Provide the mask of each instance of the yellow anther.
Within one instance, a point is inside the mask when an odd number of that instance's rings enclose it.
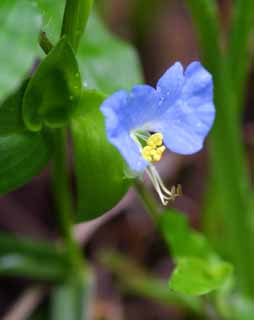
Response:
[[[164,151],[165,153],[166,147],[164,145],[162,146],[158,148],[157,148],[156,152],[157,150],[157,154],[163,155]]]
[[[142,150],[142,155],[144,159],[150,162],[157,162],[161,160],[163,154],[166,149],[165,146],[162,146],[158,148],[154,147],[154,148],[150,146],[145,146]]]
[[[155,133],[149,137],[147,141],[147,145],[142,149],[141,153],[144,159],[150,162],[157,162],[161,160],[163,154],[166,149],[166,148],[163,144],[162,146],[163,139],[163,135],[160,133]]]
[[[154,149],[150,146],[145,146],[142,150],[142,155],[144,159],[150,162],[152,161],[152,155],[151,153]]]
[[[153,147],[158,147],[162,145],[163,139],[163,135],[160,133],[156,133],[152,135],[148,138],[147,143],[147,145]]]

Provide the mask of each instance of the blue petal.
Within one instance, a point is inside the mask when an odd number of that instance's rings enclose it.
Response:
[[[167,70],[158,81],[156,88],[159,94],[163,97],[167,97],[167,102],[168,106],[172,105],[177,99],[179,99],[182,92],[182,89],[184,81],[183,67],[181,63],[177,62]]]
[[[110,142],[117,148],[123,157],[126,161],[129,167],[135,172],[140,172],[144,171],[148,164],[146,160],[142,157],[139,149],[138,146],[130,136],[127,132],[119,132],[119,134],[114,136],[114,137],[109,138]]]
[[[191,154],[199,151],[203,146],[204,140],[212,126],[215,115],[215,110],[213,102],[213,84],[211,74],[204,69],[200,63],[196,62],[190,64],[184,75],[185,79],[183,85],[181,97],[173,106],[169,106],[167,111],[160,116],[153,124],[153,130],[162,132],[165,144],[170,150],[180,154]]]
[[[138,129],[142,130],[143,127],[153,120],[157,111],[156,108],[159,102],[159,96],[154,88],[147,85],[140,85],[133,88],[130,94],[125,91],[119,91],[115,93],[107,99],[104,102],[100,108],[106,119],[106,129],[108,138],[111,143],[116,146],[127,162],[130,167],[135,171],[143,171],[147,164],[147,163],[143,158],[137,145],[131,137],[131,131],[134,131]]]

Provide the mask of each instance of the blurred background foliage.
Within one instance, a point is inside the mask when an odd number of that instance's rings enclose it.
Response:
[[[189,289],[182,277],[183,295],[170,291],[167,282],[173,269],[173,260],[168,257],[168,248],[145,213],[132,189],[117,206],[98,220],[75,225],[75,236],[82,245],[87,258],[96,271],[96,289],[89,275],[85,283],[73,283],[69,274],[73,270],[63,248],[48,245],[59,237],[58,222],[55,213],[50,185],[51,179],[47,168],[30,183],[1,198],[0,230],[5,232],[0,236],[0,317],[4,319],[84,319],[89,308],[84,309],[83,300],[95,290],[96,293],[92,312],[93,319],[204,319],[254,320],[253,293],[254,294],[254,206],[252,180],[253,180],[252,37],[254,23],[254,2],[252,0],[98,0],[94,3],[101,23],[95,15],[91,15],[85,36],[82,38],[77,57],[84,86],[109,94],[123,87],[128,88],[144,80],[153,85],[165,69],[179,59],[185,65],[194,60],[201,60],[213,75],[215,84],[216,122],[205,150],[188,158],[169,153],[158,167],[168,184],[181,183],[185,194],[173,204],[174,210],[183,212],[194,230],[204,231],[211,244],[197,231],[189,231],[184,216],[174,218],[174,211],[165,212],[160,225],[166,230],[166,242],[170,242],[170,257],[186,257],[185,249],[199,258],[187,261],[187,273],[194,279],[197,272],[205,274],[200,287],[201,292],[208,287],[217,288],[221,276],[232,267],[225,263],[222,269],[215,266],[215,282],[207,284],[206,269],[199,259],[207,255],[213,266],[214,250],[226,261],[233,263],[234,274],[218,293],[213,293],[203,299],[186,295],[193,289],[190,282]],[[24,125],[20,109],[14,103],[26,86],[26,80],[37,68],[38,62],[44,56],[37,43],[38,35],[42,26],[52,44],[57,44],[64,9],[64,1],[37,0],[38,7],[32,1],[4,1],[0,4],[0,191],[3,195],[27,182],[48,163],[52,148],[47,130],[30,134]],[[82,108],[82,102],[74,115],[71,125],[74,146],[74,166],[70,163],[70,170],[73,172],[74,191],[78,198],[79,221],[88,220],[108,210],[118,202],[127,189],[128,182],[124,186],[112,183],[112,189],[100,180],[106,167],[105,176],[109,186],[114,171],[114,181],[118,179],[123,164],[116,154],[117,161],[115,166],[108,166],[112,151],[110,145],[105,147],[105,154],[100,154],[101,140],[97,142],[96,136],[85,134],[83,128],[93,128],[92,118],[102,122],[97,110]],[[92,90],[84,96],[84,104],[98,105],[104,97]],[[93,184],[93,177],[98,184],[96,198],[86,182],[89,173]],[[88,155],[83,151],[82,144],[93,145]],[[186,263],[182,258],[180,268],[186,272]],[[56,290],[45,283],[57,283]],[[88,209],[91,216],[81,216]],[[77,176],[77,187],[74,182],[74,175]],[[126,41],[133,43],[133,49]],[[52,299],[49,299],[49,292],[52,292]],[[98,162],[92,160],[98,156]]]

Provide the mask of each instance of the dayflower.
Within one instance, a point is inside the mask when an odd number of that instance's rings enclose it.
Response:
[[[101,110],[105,117],[106,123],[106,130],[109,141],[117,148],[124,158],[132,172],[138,174],[146,172],[150,178],[164,205],[166,205],[169,200],[174,199],[175,189],[167,190],[153,164],[154,163],[160,161],[166,148],[176,153],[186,155],[195,153],[202,149],[204,140],[212,126],[215,115],[215,109],[213,101],[213,83],[211,74],[198,62],[194,62],[189,65],[185,72],[181,63],[177,62],[162,75],[157,83],[156,88],[146,85],[138,85],[132,88],[130,93],[124,90],[118,91],[105,100],[101,107]]]

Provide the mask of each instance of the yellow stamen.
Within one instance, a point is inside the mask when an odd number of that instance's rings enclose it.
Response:
[[[142,152],[141,152],[144,159],[150,162],[159,162],[161,159],[163,154],[166,149],[167,148],[163,145],[162,144],[163,138],[162,134],[158,133],[156,133],[149,137],[148,141],[147,139],[147,144],[142,150]]]
[[[150,162],[152,161],[152,156],[151,152],[153,151],[153,148],[149,146],[145,146],[142,150],[142,155],[144,159]]]
[[[157,154],[163,155],[164,151],[165,153],[166,147],[164,145],[158,148],[157,149]]]
[[[147,143],[147,145],[153,147],[153,148],[161,146],[163,141],[163,135],[160,133],[156,133],[152,135],[148,138]]]

